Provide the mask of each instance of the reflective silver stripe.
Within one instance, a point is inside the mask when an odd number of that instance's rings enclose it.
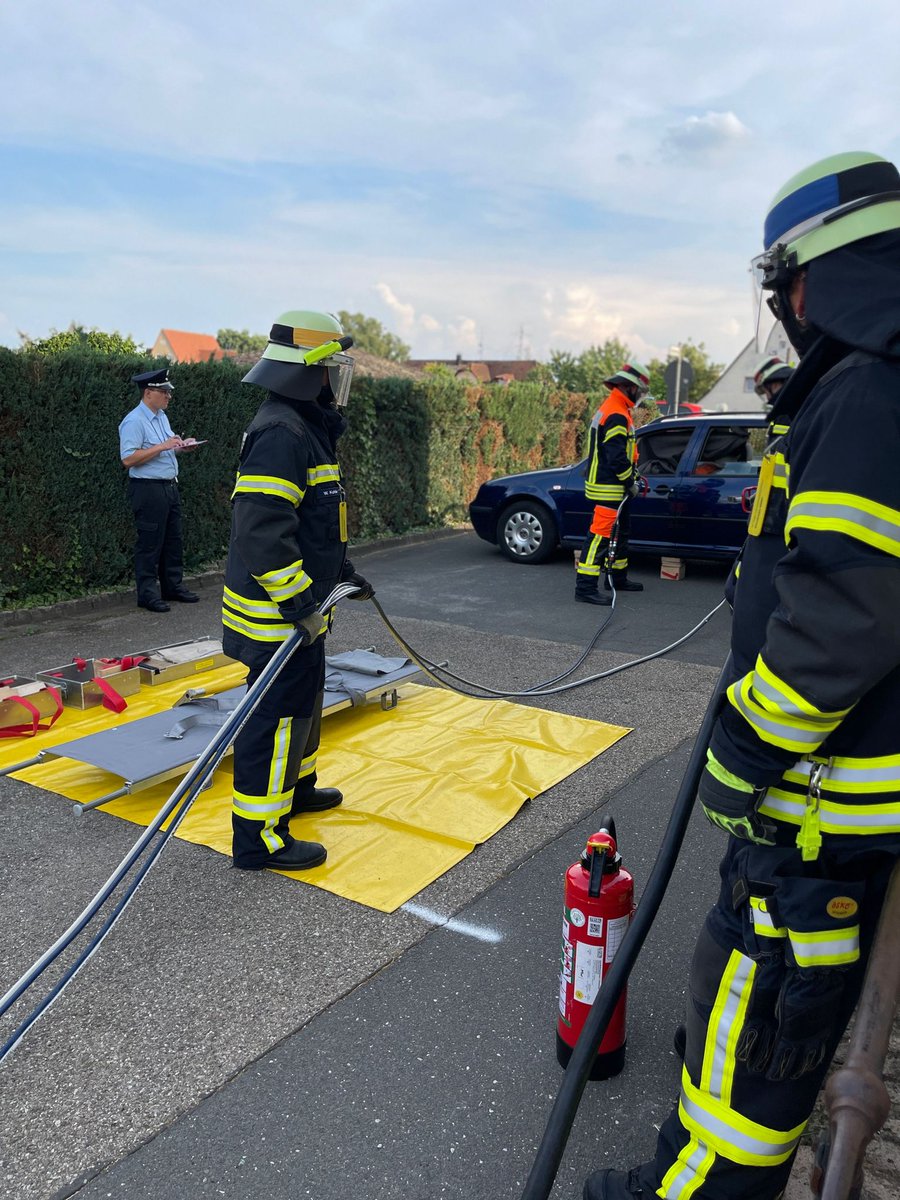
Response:
[[[232,810],[238,815],[247,819],[262,821],[272,817],[279,817],[290,810],[291,804],[291,794],[286,799],[284,794],[262,797],[252,797],[241,794],[233,794]]]
[[[776,1161],[783,1161],[799,1139],[799,1135],[788,1144],[781,1143],[754,1136],[735,1128],[724,1120],[706,1111],[683,1091],[681,1098],[681,1105],[694,1126],[704,1131],[720,1145],[727,1145],[745,1153],[760,1158],[770,1158]]]
[[[890,553],[900,554],[900,514],[879,516],[871,509],[876,508],[887,514],[895,512],[884,506],[859,498],[859,504],[811,499],[808,494],[801,493],[790,505],[785,531],[786,536],[795,526],[815,528],[810,522],[826,522],[831,526],[836,526],[836,532],[842,532],[866,542],[879,545]],[[847,495],[847,499],[855,499],[846,494],[832,493],[835,497]]]
[[[820,826],[824,832],[849,835],[900,831],[900,806],[892,803],[867,805],[860,803],[843,805],[833,800],[822,797],[819,806]],[[806,807],[806,798],[779,789],[769,788],[760,807],[761,813],[798,824],[802,821]]]
[[[739,1012],[743,1006],[744,996],[747,984],[754,974],[755,965],[749,957],[738,955],[728,986],[728,992],[726,1000],[720,1011],[715,1030],[715,1045],[711,1063],[703,1062],[703,1077],[708,1079],[708,1091],[717,1100],[725,1100],[725,1075],[728,1058],[729,1041]]]
[[[252,600],[242,597],[225,586],[223,602],[230,608],[251,617],[262,619],[269,618],[279,621],[283,620],[276,604],[271,601],[264,601]]]
[[[794,957],[800,967],[810,967],[841,964],[856,961],[859,957],[859,926],[853,926],[839,932],[826,931],[822,933],[806,933],[787,930]]]
[[[293,630],[293,626],[288,624],[275,625],[262,627],[240,619],[237,615],[223,608],[222,615],[223,624],[235,631],[253,640],[269,642],[283,642]]]
[[[317,467],[308,469],[307,474],[307,481],[309,485],[315,485],[327,482],[336,482],[340,480],[340,471],[337,464],[324,464]]]
[[[754,930],[758,935],[771,937],[782,938],[786,936],[785,928],[777,926],[767,909],[765,900],[750,896],[750,914]]]
[[[735,705],[748,722],[756,729],[770,733],[774,738],[793,743],[807,744],[816,748],[833,726],[821,731],[804,729],[788,723],[782,723],[769,716],[763,716],[750,708],[740,691],[740,683],[729,687],[729,695]]]
[[[303,498],[304,492],[297,485],[289,481],[271,477],[238,475],[232,497],[249,494],[265,494],[287,499],[295,508]]]
[[[900,760],[888,765],[880,766],[849,766],[847,759],[835,758],[829,768],[821,783],[822,790],[835,790],[833,786],[838,784],[871,783],[888,784],[892,786],[883,790],[900,789]],[[803,759],[794,764],[785,774],[785,779],[791,779],[794,775],[802,777],[795,782],[805,782],[809,777],[813,764],[810,760]],[[878,758],[871,761],[878,762]]]
[[[693,1144],[694,1149],[684,1158],[686,1147],[682,1151],[678,1161],[667,1173],[661,1186],[662,1190],[661,1194],[667,1200],[680,1200],[683,1196],[688,1197],[694,1194],[693,1186],[704,1180],[714,1158],[714,1152],[704,1144],[693,1137],[688,1145]],[[672,1179],[671,1176],[677,1167],[677,1173]],[[696,1179],[702,1170],[702,1179]]]

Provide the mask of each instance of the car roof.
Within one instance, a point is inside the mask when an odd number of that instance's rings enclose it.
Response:
[[[767,414],[757,411],[755,412],[695,413],[687,413],[676,416],[667,416],[661,417],[639,428],[636,432],[640,433],[647,429],[675,426],[690,421],[700,421],[714,425],[753,424],[762,426],[767,424],[769,420]]]

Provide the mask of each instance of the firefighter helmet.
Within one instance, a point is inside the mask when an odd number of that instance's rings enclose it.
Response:
[[[626,384],[636,388],[639,395],[645,395],[649,390],[649,373],[645,367],[633,360],[632,360],[621,365],[615,373],[603,381],[605,386],[614,387]]]
[[[762,358],[757,365],[753,376],[754,388],[756,394],[762,397],[769,396],[765,386],[777,383],[783,384],[787,382],[794,370],[780,358],[771,354]]]
[[[770,203],[764,226],[764,252],[752,261],[760,286],[767,289],[780,289],[794,273],[812,260],[848,244],[887,231],[900,229],[900,173],[893,163],[868,152],[848,152],[824,158],[790,178]]]
[[[243,378],[241,382],[257,384],[281,395],[298,400],[314,400],[319,396],[326,381],[322,368],[327,369],[327,384],[338,406],[346,404],[353,368],[353,359],[343,352],[352,345],[352,339],[343,335],[341,322],[332,314],[303,310],[291,310],[280,315],[271,327],[268,343],[262,357]]]

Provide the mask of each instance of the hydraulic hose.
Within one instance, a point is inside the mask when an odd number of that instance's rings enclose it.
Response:
[[[575,665],[552,680],[535,685],[523,691],[504,691],[464,678],[433,662],[411,646],[394,626],[377,600],[373,599],[374,606],[391,634],[408,656],[438,683],[448,687],[460,694],[483,698],[487,697],[513,699],[555,695],[599,681],[665,655],[683,644],[703,628],[727,602],[723,599],[690,630],[672,643],[658,650],[621,664],[568,683],[557,684],[557,680],[564,679],[583,663],[608,623],[608,618],[594,636],[593,640]],[[466,691],[447,681],[452,680],[478,691]]]
[[[0,1049],[0,1063],[18,1043],[30,1027],[48,1008],[96,950],[122,913],[190,807],[199,792],[289,659],[301,642],[301,632],[295,629],[275,652],[252,687],[234,709],[153,819],[101,888],[62,935],[20,978],[0,1000],[0,1017],[4,1014],[77,937],[81,934],[158,835],[158,840],[152,848],[114,911],[90,944]],[[318,608],[324,612],[359,589],[352,584],[338,584]],[[170,826],[163,831],[162,826],[174,812]]]
[[[594,1002],[574,1048],[522,1196],[522,1200],[548,1200],[590,1071],[613,1012],[665,895],[687,829],[713,729],[732,671],[732,660],[729,654],[711,697],[675,800],[661,845],[638,907]]]

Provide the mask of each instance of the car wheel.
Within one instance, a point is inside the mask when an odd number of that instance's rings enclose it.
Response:
[[[500,516],[497,528],[497,542],[502,551],[514,562],[526,564],[537,564],[546,561],[557,547],[557,532],[552,516],[545,506],[537,502],[523,500],[508,506]]]

